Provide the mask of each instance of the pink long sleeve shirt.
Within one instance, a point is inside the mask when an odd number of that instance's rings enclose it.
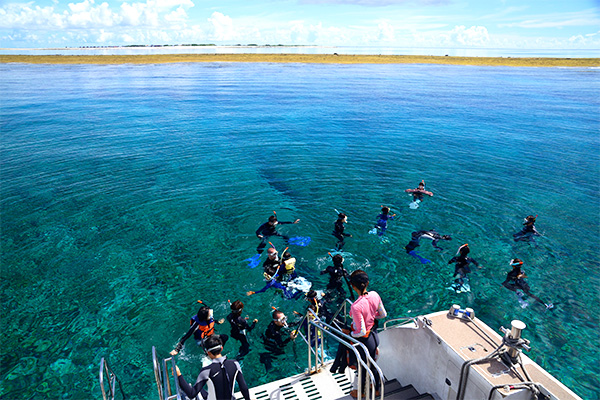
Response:
[[[352,326],[353,329],[351,335],[354,337],[366,336],[372,328],[376,319],[386,318],[387,314],[380,297],[376,292],[372,291],[360,296],[352,305],[350,311],[350,315],[353,321]]]

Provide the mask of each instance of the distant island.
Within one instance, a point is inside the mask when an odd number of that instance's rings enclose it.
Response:
[[[419,56],[405,55],[354,55],[331,53],[333,54],[242,54],[211,53],[213,54],[161,54],[119,55],[0,55],[0,63],[62,64],[149,64],[203,62],[238,62],[253,63],[257,62],[272,63],[309,63],[332,64],[440,64],[455,65],[499,66],[524,67],[600,67],[600,58],[550,58],[538,57],[534,58],[492,57]]]
[[[139,44],[117,45],[92,45],[67,48],[64,49],[102,49],[107,48],[107,49],[130,48],[151,48],[174,47],[245,47],[315,47],[310,45],[293,45],[279,44],[275,45],[267,44],[239,44],[219,45],[211,43],[203,44],[205,43],[193,43],[189,44]]]

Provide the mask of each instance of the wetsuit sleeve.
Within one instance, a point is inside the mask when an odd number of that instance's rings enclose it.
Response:
[[[293,224],[293,222],[289,221],[278,221],[280,220],[277,221],[279,225],[284,224]]]
[[[234,361],[237,369],[237,375],[236,380],[238,384],[240,391],[242,394],[244,399],[246,400],[250,400],[250,395],[248,387],[239,364],[237,361]]]
[[[262,234],[265,229],[265,225],[267,223],[262,224],[256,231],[256,236],[261,235],[262,235]]]
[[[469,258],[469,261],[474,264],[474,265],[478,267],[479,265],[479,264],[475,259]]]
[[[189,385],[182,375],[178,376],[178,382],[180,387],[184,392],[188,398],[193,399],[200,393],[201,393],[203,388],[207,382],[209,378],[209,370],[207,369],[205,370],[203,369],[198,377],[198,381],[193,387]]]
[[[268,289],[273,286],[276,282],[273,278],[272,280],[268,282],[266,286],[261,289],[257,291],[255,291],[255,294],[259,293],[263,293]]]
[[[448,264],[451,264],[457,261],[457,257],[456,256],[452,258],[448,261]]]
[[[194,332],[198,327],[198,323],[194,322],[189,329],[186,334],[182,337],[178,343],[175,348],[175,351],[178,352],[182,349],[185,342]]]

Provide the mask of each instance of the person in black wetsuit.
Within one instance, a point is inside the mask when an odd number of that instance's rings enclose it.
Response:
[[[223,344],[218,337],[212,336],[206,340],[206,354],[212,360],[211,364],[202,369],[193,387],[186,381],[178,367],[176,366],[177,379],[180,387],[189,399],[195,399],[198,394],[201,394],[202,398],[208,398],[208,393],[204,388],[208,381],[211,380],[214,386],[216,398],[220,400],[235,400],[234,392],[234,386],[237,381],[240,390],[245,400],[250,400],[250,394],[240,366],[238,362],[234,360],[229,360],[224,356],[222,356]]]
[[[412,237],[410,242],[405,246],[406,252],[410,254],[410,252],[414,250],[420,246],[420,241],[422,238],[431,239],[433,247],[438,250],[444,250],[436,244],[441,240],[452,240],[451,236],[447,235],[441,235],[434,230],[426,231],[424,230],[416,232],[412,232]]]
[[[276,229],[276,225],[281,224],[296,224],[301,220],[297,219],[293,222],[279,221],[275,215],[269,217],[268,221],[261,225],[256,231],[256,235],[261,241],[257,248],[257,253],[260,254],[263,252],[264,248],[268,242],[270,236],[279,236],[283,238],[285,243],[288,243],[289,237],[285,235],[280,234]]]
[[[529,215],[524,219],[523,228],[518,232],[513,234],[514,242],[521,241],[534,241],[534,236],[541,236],[534,226],[537,216]]]
[[[390,210],[388,207],[383,206],[381,210],[381,212],[377,217],[376,229],[379,236],[383,236],[387,228],[387,221],[389,220],[393,220],[396,214],[392,214],[392,215],[389,214]]]
[[[186,340],[193,335],[198,345],[203,346],[204,340],[211,336],[215,335],[215,331],[214,324],[221,324],[226,320],[222,319],[216,322],[213,317],[213,310],[204,304],[198,311],[196,315],[192,316],[190,320],[190,327],[186,334],[183,336],[177,344],[174,350],[169,353],[172,355],[177,355],[181,350]],[[224,334],[217,335],[224,345],[228,339],[228,336]]]
[[[341,254],[337,254],[332,257],[333,266],[328,266],[324,271],[320,271],[320,275],[329,274],[329,281],[326,287],[326,298],[334,300],[339,297],[346,299],[346,292],[344,288],[344,280],[348,280],[349,276],[348,272],[344,269],[343,265],[344,259]]]
[[[241,342],[241,344],[238,355],[235,357],[238,359],[248,354],[250,346],[246,335],[246,331],[251,331],[259,320],[254,319],[251,325],[247,323],[247,318],[241,316],[244,305],[241,301],[237,300],[232,303],[230,307],[232,311],[227,317],[227,321],[231,324],[231,337]]]
[[[263,270],[266,271],[271,267],[275,266],[274,267],[278,268],[281,262],[281,260],[279,259],[277,250],[273,247],[269,247],[267,251],[268,256],[267,257],[263,264]]]
[[[296,333],[291,332],[290,335],[284,338],[282,331],[283,327],[287,327],[287,318],[283,312],[275,309],[272,314],[273,319],[263,335],[264,346],[267,352],[260,354],[260,362],[264,364],[267,372],[271,370],[272,366],[272,361],[274,357],[284,354],[286,344],[296,337]]]
[[[522,269],[523,261],[517,258],[511,260],[509,264],[512,266],[512,270],[508,272],[505,281],[501,284],[508,289],[515,292],[519,295],[519,290],[520,290],[540,303],[546,306],[547,309],[550,309],[554,307],[552,303],[547,303],[543,302],[540,298],[534,295],[530,292],[530,288],[529,284],[525,281],[526,275]]]
[[[345,227],[344,223],[347,223],[347,217],[344,213],[339,213],[338,218],[334,225],[334,230],[332,234],[339,240],[336,244],[336,249],[341,251],[345,243],[344,240],[345,237],[352,237],[351,234],[344,233]]]
[[[470,249],[468,244],[465,244],[459,248],[456,256],[447,262],[450,264],[455,263],[455,269],[453,277],[455,278],[454,284],[452,285],[457,291],[465,282],[466,277],[467,279],[467,274],[471,272],[470,264],[473,264],[479,268],[482,268],[476,260],[469,257],[468,256]]]

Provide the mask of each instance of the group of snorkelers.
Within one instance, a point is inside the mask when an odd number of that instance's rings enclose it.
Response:
[[[260,290],[247,292],[248,296],[264,292],[270,288],[277,289],[285,299],[298,299],[303,296],[308,301],[307,314],[309,309],[328,323],[335,309],[347,298],[346,285],[351,299],[356,292],[360,298],[367,295],[368,275],[359,269],[351,274],[343,267],[344,259],[341,253],[346,237],[353,237],[344,230],[349,217],[343,213],[339,213],[334,225],[333,236],[338,240],[335,247],[340,253],[331,256],[332,265],[321,271],[321,275],[328,275],[329,279],[325,291],[316,291],[311,289],[312,284],[299,276],[296,270],[296,260],[286,248],[281,255],[269,240],[272,236],[281,237],[287,245],[289,237],[278,232],[276,228],[278,224],[298,224],[299,218],[292,222],[280,221],[273,215],[255,231],[260,241],[257,251],[259,257],[268,243],[267,257],[263,264],[263,274],[267,285]],[[203,304],[195,315],[191,317],[189,329],[170,354],[175,355],[181,350],[185,341],[193,335],[197,342],[213,362],[203,369],[196,385],[192,387],[179,375],[180,386],[191,399],[203,390],[205,382],[224,371],[230,388],[225,385],[218,390],[231,396],[233,389],[231,382],[237,381],[244,398],[249,400],[248,391],[238,362],[222,356],[221,352],[229,336],[215,333],[215,326],[224,323],[225,319],[215,321],[212,308]],[[272,368],[272,359],[284,353],[285,346],[297,336],[299,329],[310,329],[306,318],[288,323],[286,315],[280,310],[274,309],[271,321],[261,336],[265,351],[258,354],[267,371]],[[236,359],[241,360],[250,350],[247,333],[255,329],[258,319],[248,323],[248,317],[242,317],[244,305],[239,299],[230,304],[231,312],[226,318],[231,327],[229,335],[241,343]],[[464,243],[447,263],[455,265],[452,288],[459,292],[467,284],[472,265],[483,268],[478,262],[469,256],[471,247]],[[553,307],[552,303],[547,304],[531,293],[522,268],[524,262],[517,258],[510,260],[511,269],[502,285],[521,296],[525,294],[549,308]],[[453,239],[448,235],[442,235],[434,230],[412,232],[410,241],[405,247],[406,253],[425,263],[429,262],[416,251],[421,239],[430,239],[435,250],[442,250],[437,243]],[[522,229],[513,235],[514,241],[532,241],[535,236],[541,236],[534,226],[537,216],[526,216]],[[382,206],[380,214],[376,218],[375,231],[380,237],[385,234],[389,220],[393,220],[396,214],[390,214],[390,207]],[[374,320],[370,314],[369,319],[371,325],[367,333],[357,331],[357,338],[365,342],[370,353],[377,348],[376,328],[371,332]],[[413,195],[413,200],[423,200],[423,194],[432,196],[432,192],[426,192],[423,180],[417,189],[406,190]],[[385,310],[378,297],[376,310],[382,309],[375,318],[385,317]],[[336,369],[340,364],[340,357],[336,357]],[[311,334],[312,339],[317,341],[317,334]],[[342,365],[349,359],[344,355]],[[354,317],[360,318],[358,311]]]

